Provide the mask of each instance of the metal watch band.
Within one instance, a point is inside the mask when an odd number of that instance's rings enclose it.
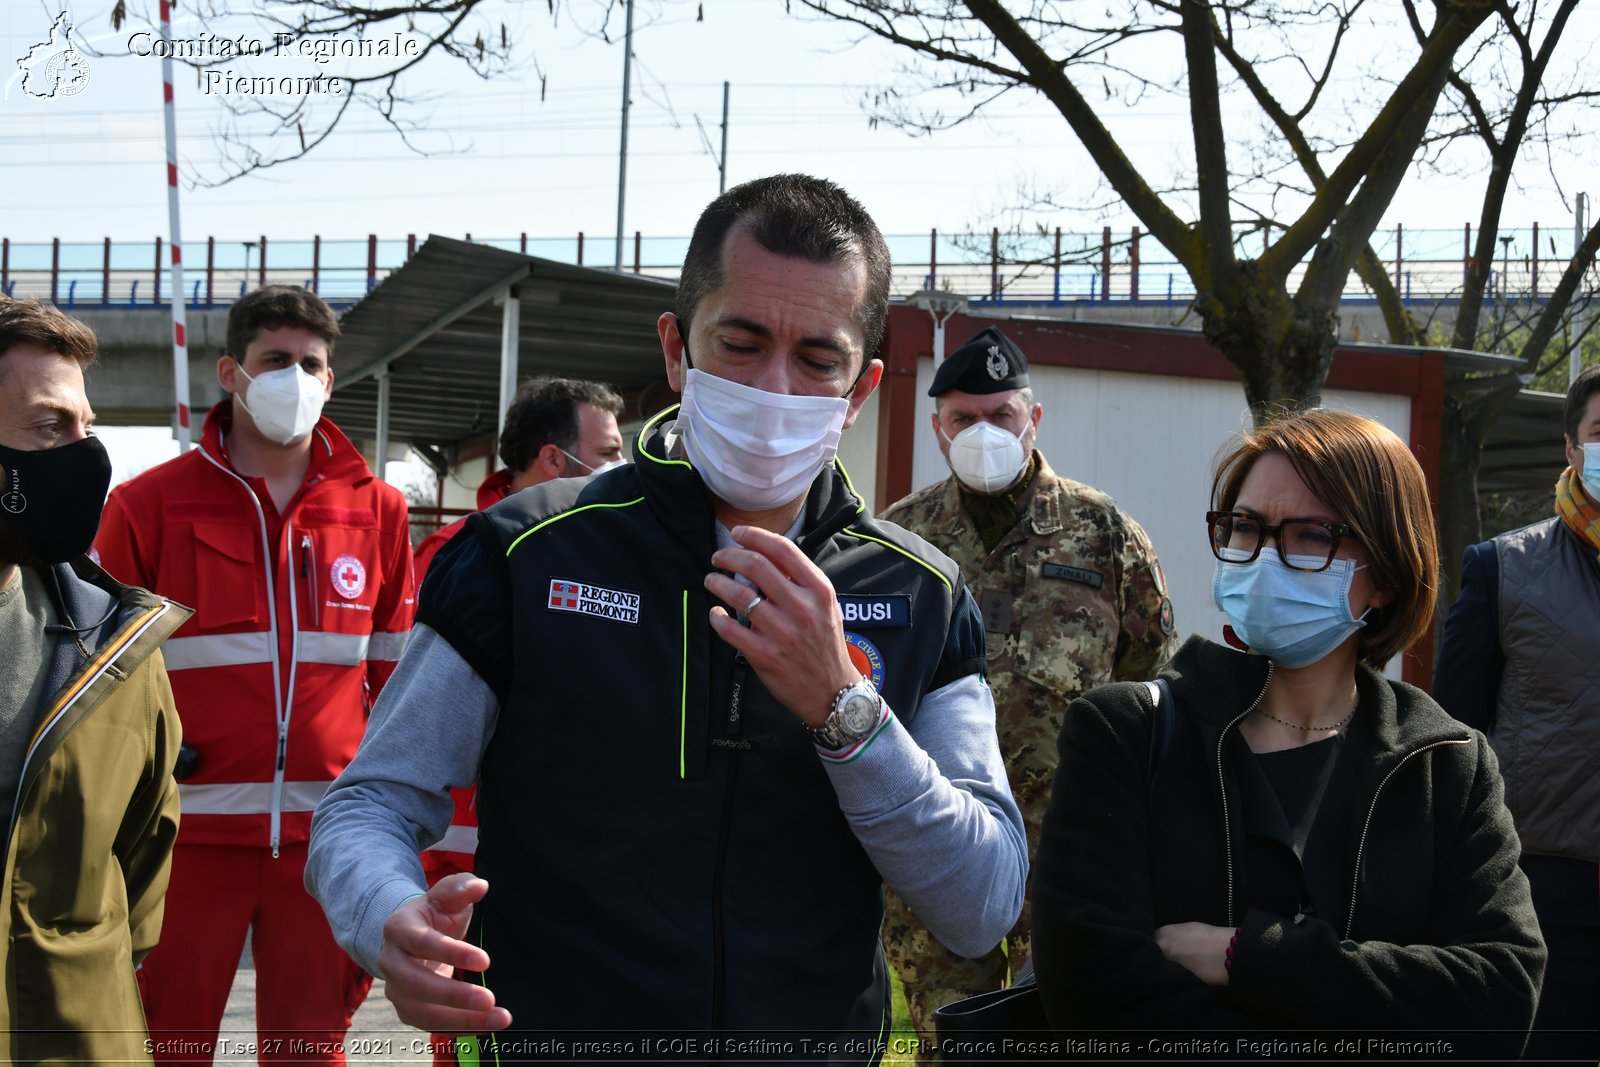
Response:
[[[879,702],[879,718],[881,718],[882,699],[868,677],[863,676],[860,680],[839,690],[835,695],[829,715],[820,729],[808,729],[815,743],[821,747],[832,750],[842,749],[861,740],[870,733],[877,720],[864,732],[859,734],[849,730],[843,720],[842,711],[848,696],[863,689],[869,690]]]

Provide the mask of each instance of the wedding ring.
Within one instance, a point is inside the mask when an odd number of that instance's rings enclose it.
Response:
[[[749,617],[753,611],[767,599],[764,594],[758,592],[747,605],[743,612],[746,617]]]

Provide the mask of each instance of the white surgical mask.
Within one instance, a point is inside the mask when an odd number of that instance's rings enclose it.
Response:
[[[1349,597],[1357,565],[1351,559],[1336,559],[1323,571],[1296,570],[1287,566],[1276,552],[1263,547],[1255,561],[1247,563],[1218,562],[1213,585],[1214,605],[1227,616],[1239,638],[1252,649],[1285,668],[1300,668],[1319,661],[1339,646],[1351,634],[1366,625],[1365,613],[1359,619],[1352,614]],[[1296,560],[1312,567],[1321,562],[1320,558],[1294,556]]]
[[[694,369],[687,370],[676,429],[681,436],[690,462],[713,494],[734,507],[748,511],[772,510],[803,496],[819,472],[834,459],[849,406],[845,398],[777,394],[747,386]]]
[[[560,449],[563,455],[573,462],[586,469],[587,474],[596,475],[617,467],[625,465],[626,461],[620,457],[597,466],[592,466],[564,449]]]
[[[249,384],[238,396],[251,416],[257,429],[269,440],[286,445],[305,437],[316,425],[326,398],[326,387],[321,380],[307,372],[298,364],[252,377],[239,364],[238,368]]]
[[[989,494],[1003,491],[1018,480],[1029,457],[1029,450],[1024,447],[1020,437],[989,422],[979,421],[961,431],[954,438],[944,437],[948,443],[947,462],[961,483],[975,492]],[[938,432],[944,436],[942,426]]]

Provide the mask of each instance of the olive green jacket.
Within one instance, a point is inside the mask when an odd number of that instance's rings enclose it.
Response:
[[[47,683],[14,797],[0,798],[9,808],[0,893],[0,949],[5,987],[0,1009],[0,1062],[72,1061],[107,1062],[148,1061],[147,1034],[135,976],[136,965],[158,940],[180,805],[172,771],[180,746],[180,724],[158,646],[191,612],[144,590],[120,585],[86,559],[47,570],[61,625],[48,628],[54,645],[47,653]]]

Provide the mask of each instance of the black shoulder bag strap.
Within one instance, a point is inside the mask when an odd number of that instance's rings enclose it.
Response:
[[[1144,682],[1152,701],[1151,714],[1151,740],[1147,771],[1147,783],[1152,783],[1170,743],[1175,720],[1174,701],[1166,679],[1160,678]]]

